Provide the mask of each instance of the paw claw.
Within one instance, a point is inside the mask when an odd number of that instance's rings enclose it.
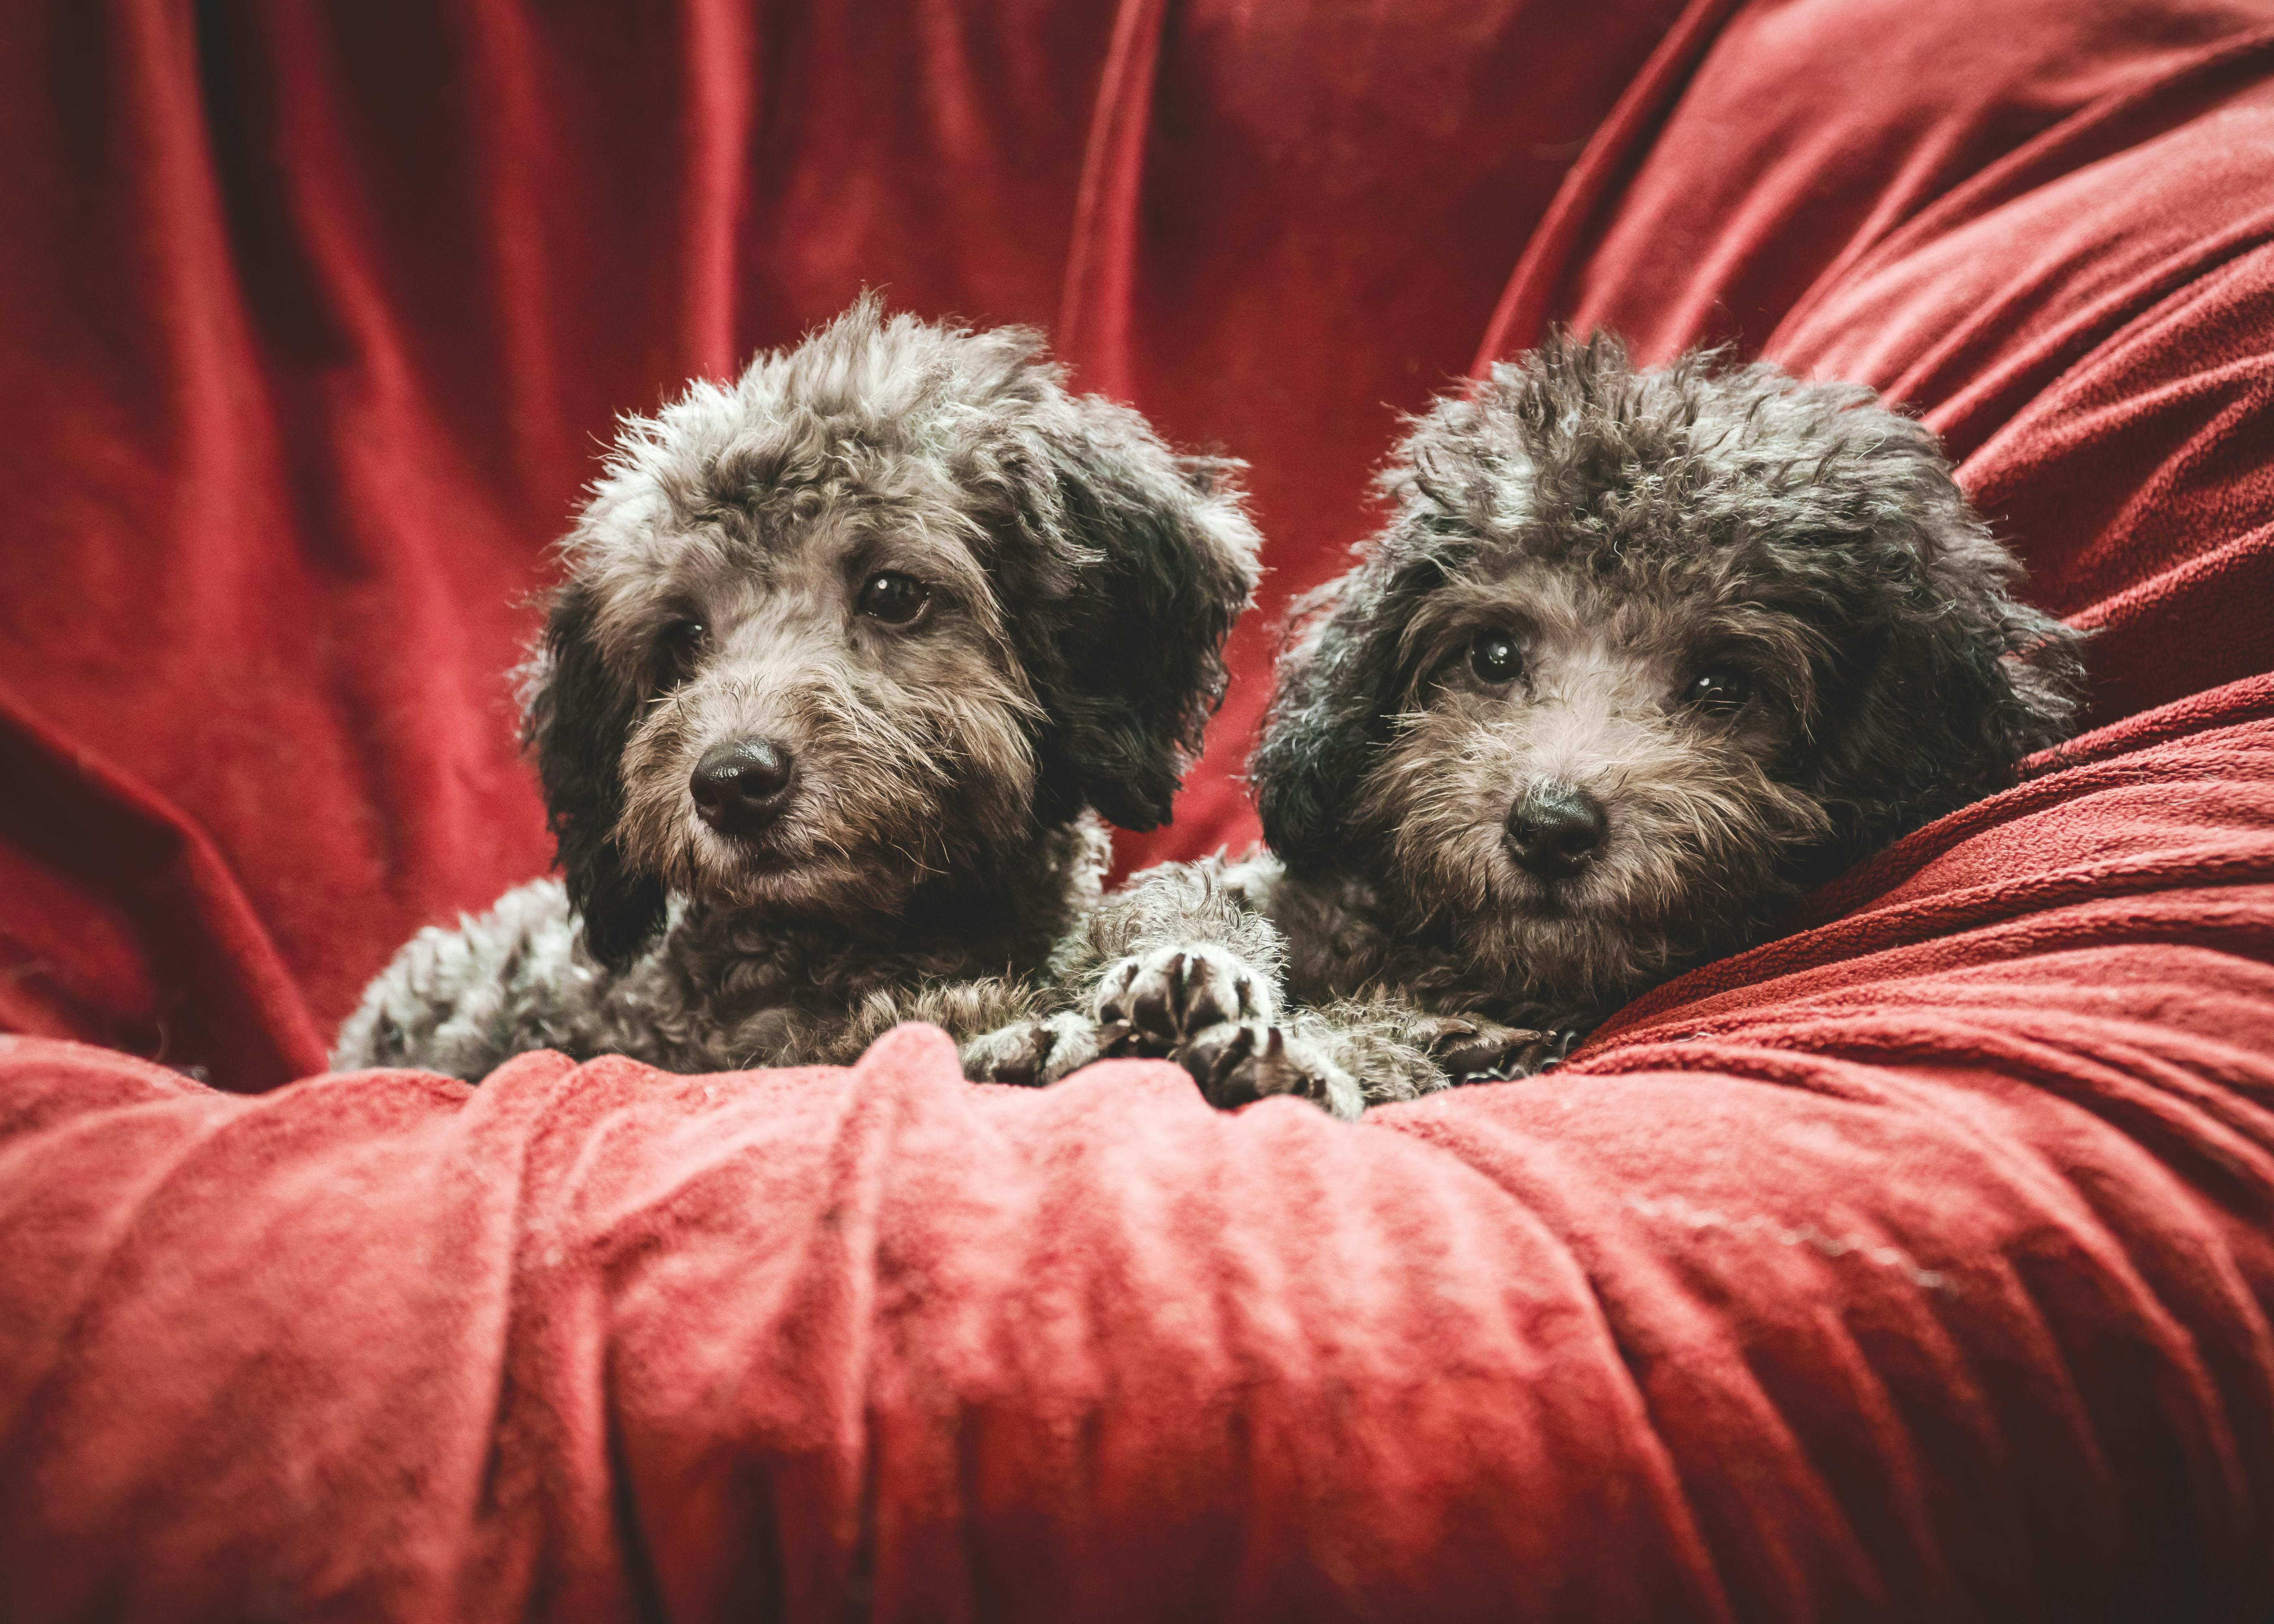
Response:
[[[1103,978],[1094,1012],[1101,1024],[1120,1026],[1117,1052],[1150,1056],[1169,1056],[1194,1034],[1227,1023],[1270,1018],[1269,982],[1224,950],[1204,947],[1162,949],[1122,961]]]
[[[1086,1017],[1065,1012],[1044,1019],[1020,1021],[968,1044],[963,1051],[967,1074],[976,1080],[1026,1086],[1050,1085],[1103,1053],[1099,1030]]]
[[[1124,962],[1109,974],[1103,985],[1096,1012],[1100,1022],[1119,1022],[1126,1019],[1126,999],[1141,967],[1137,960],[1130,959]]]
[[[1355,1116],[1361,1108],[1355,1084],[1323,1056],[1276,1026],[1249,1021],[1224,1023],[1203,1031],[1178,1050],[1175,1056],[1193,1078],[1204,1098],[1220,1109],[1234,1109],[1271,1094],[1287,1094],[1306,1098],[1338,1116]]]
[[[1510,1080],[1540,1074],[1560,1064],[1581,1035],[1574,1029],[1545,1030],[1502,1026],[1488,1020],[1445,1018],[1432,1045],[1442,1070],[1454,1085]]]
[[[1005,1033],[987,1062],[975,1071],[975,1079],[1020,1086],[1039,1086],[1051,1043],[1050,1034],[1038,1024],[1029,1023],[1026,1030],[1014,1035]]]
[[[1242,1103],[1261,1096],[1254,1088],[1250,1067],[1256,1040],[1255,1028],[1246,1025],[1225,1024],[1201,1033],[1178,1056],[1211,1104],[1223,1108]]]

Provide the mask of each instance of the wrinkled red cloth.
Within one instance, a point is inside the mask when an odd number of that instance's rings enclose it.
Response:
[[[204,8],[117,3],[29,17],[0,35],[0,1024],[33,1036],[0,1041],[0,1617],[1130,1617],[2263,1620],[2274,1612],[2274,0],[1788,0],[1348,6],[1278,0],[784,7]],[[314,1079],[328,1026],[403,936],[536,871],[546,855],[502,676],[608,417],[826,316],[865,282],[919,312],[1047,324],[1083,384],[1135,400],[1174,437],[1249,458],[1279,602],[1338,568],[1399,410],[1562,320],[1619,327],[1652,359],[1706,340],[1878,385],[1925,413],[2047,603],[2093,628],[2096,732],[2012,791],[1924,831],[1805,903],[1789,936],[1640,999],[1547,1079],[1445,1094],[1346,1127],[1286,1101],[1219,1116],[1169,1067],[1112,1064],[1040,1094],[968,1087],[936,1034],[895,1033],[855,1069],[672,1079],[622,1062],[523,1057],[477,1090],[407,1072]],[[1253,831],[1231,778],[1267,690],[1261,622],[1236,639],[1237,687],[1171,828],[1127,854],[1182,854]]]
[[[0,1349],[0,1605],[8,1616],[895,1618],[2257,1619],[2270,1604],[2268,1507],[2274,1502],[2274,680],[2258,680],[2088,743],[2076,763],[1933,827],[1849,880],[1836,917],[1654,998],[1565,1071],[1376,1112],[1355,1130],[1285,1099],[1218,1115],[1172,1066],[1109,1062],[1043,1092],[967,1086],[943,1034],[902,1028],[854,1068],[675,1078],[619,1059],[519,1058],[478,1088],[409,1071],[320,1078],[245,1099],[108,1050],[0,1040],[0,1238],[12,1311]]]

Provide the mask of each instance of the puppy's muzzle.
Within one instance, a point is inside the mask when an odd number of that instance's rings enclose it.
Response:
[[[1575,876],[1593,860],[1604,844],[1608,830],[1608,816],[1600,802],[1585,790],[1563,782],[1553,780],[1532,786],[1512,806],[1506,824],[1506,843],[1512,859],[1525,870],[1546,881]]]
[[[776,821],[789,802],[795,774],[790,753],[771,741],[744,738],[714,746],[704,755],[691,775],[690,791],[701,818],[719,833],[739,838],[755,837]]]

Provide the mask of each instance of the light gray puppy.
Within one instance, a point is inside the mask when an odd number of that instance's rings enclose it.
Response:
[[[1220,1104],[1288,1090],[1341,1112],[1472,1075],[1522,1075],[1559,1055],[1573,1036],[1660,980],[1764,938],[1795,897],[1907,831],[2013,780],[2022,758],[2067,736],[2082,683],[2078,634],[2009,595],[2021,570],[1969,506],[1930,431],[1856,386],[1802,383],[1773,367],[1697,354],[1660,371],[1637,371],[1615,342],[1559,340],[1419,416],[1380,484],[1393,512],[1350,571],[1299,605],[1252,771],[1270,855],[1143,873],[1088,921],[1081,974],[1107,1049],[1175,1054]]]
[[[630,419],[561,552],[566,572],[528,673],[525,719],[563,874],[513,890],[484,916],[420,932],[375,981],[339,1036],[335,1065],[414,1064],[477,1080],[509,1055],[537,1048],[626,1054],[676,1071],[849,1060],[897,1020],[935,1020],[963,1041],[975,1074],[1030,1077],[1038,1046],[1071,1063],[1091,1041],[1082,1022],[1034,1023],[1065,1004],[1039,977],[1096,898],[1106,846],[1098,816],[1136,830],[1159,823],[1224,682],[1219,646],[1253,591],[1258,541],[1222,460],[1175,457],[1133,410],[1067,391],[1029,330],[974,331],[892,317],[870,297],[791,350],[761,355],[732,386],[698,383],[651,419]]]

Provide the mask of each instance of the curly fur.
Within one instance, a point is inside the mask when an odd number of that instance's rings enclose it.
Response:
[[[630,419],[561,553],[566,572],[527,674],[524,732],[540,776],[562,878],[519,888],[484,917],[421,933],[375,982],[340,1036],[338,1065],[416,1063],[473,1079],[522,1049],[623,1052],[677,1070],[847,1059],[897,1019],[932,1019],[967,1036],[1048,1007],[1032,978],[1096,898],[1105,846],[1094,813],[1132,829],[1159,823],[1224,685],[1219,647],[1254,587],[1257,539],[1222,460],[1175,457],[1129,409],[1069,392],[1029,330],[974,331],[891,317],[868,297],[793,350],[763,355],[731,386],[699,382],[654,417]],[[723,833],[699,816],[689,778],[713,746],[759,738],[784,749],[795,771],[781,815],[760,832]],[[864,609],[864,590],[885,574],[913,578],[927,595],[917,620],[895,625]]]
[[[1348,572],[1299,605],[1251,773],[1272,856],[1210,869],[1208,908],[1179,905],[1192,882],[1146,876],[1109,907],[1146,913],[1150,941],[1193,946],[1231,940],[1216,921],[1228,895],[1278,929],[1287,990],[1317,1012],[1354,997],[1408,1014],[1391,1047],[1419,1038],[1442,1060],[1426,1015],[1514,1023],[1503,1037],[1538,1059],[1540,1029],[1584,1027],[1660,979],[1761,938],[1794,896],[1917,825],[2009,783],[2022,758],[2066,736],[2082,682],[2078,634],[2011,596],[2020,568],[1968,506],[1931,432],[1855,385],[1799,382],[1773,367],[1698,353],[1660,371],[1637,371],[1613,339],[1557,340],[1419,416],[1380,484],[1392,515]],[[1511,855],[1510,814],[1529,796],[1582,792],[1606,815],[1602,844],[1575,874],[1542,878]],[[1434,1084],[1427,1055],[1383,1055],[1365,1050],[1368,1098],[1393,1098]],[[1508,650],[1515,675],[1488,681],[1476,660],[1485,640]],[[1695,699],[1705,680],[1742,705]],[[1314,1069],[1333,1069],[1333,1034]]]

